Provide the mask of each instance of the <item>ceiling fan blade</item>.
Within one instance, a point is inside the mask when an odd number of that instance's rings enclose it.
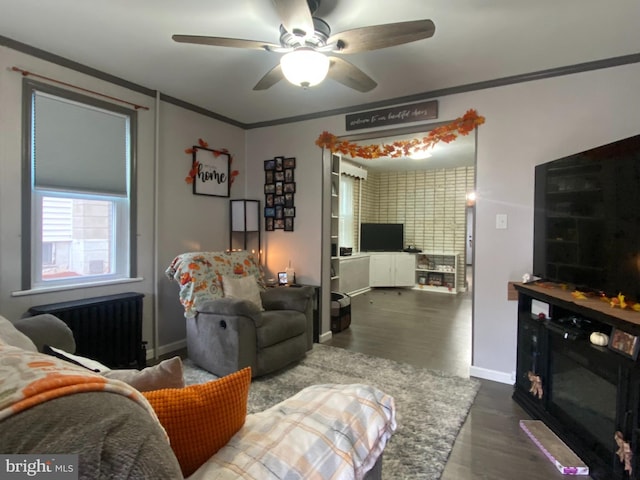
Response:
[[[328,77],[348,87],[364,93],[373,89],[377,86],[376,82],[356,66],[342,59],[342,58],[330,56],[330,67],[328,73]]]
[[[254,91],[265,90],[271,87],[277,83],[284,78],[280,64],[277,64],[274,68],[267,72],[253,88]]]
[[[430,20],[425,19],[358,28],[341,32],[331,36],[328,40],[326,44],[336,44],[335,52],[348,54],[374,50],[403,44],[431,37],[435,31],[435,24]]]
[[[314,28],[312,16],[308,5],[307,0],[272,0],[277,10],[279,16],[284,27],[289,33],[293,33],[297,30],[310,35],[314,32]]]
[[[265,50],[271,50],[275,48],[281,48],[280,45],[267,42],[239,39],[219,37],[188,35],[173,35],[172,39],[177,42],[182,43],[197,44],[215,46]]]

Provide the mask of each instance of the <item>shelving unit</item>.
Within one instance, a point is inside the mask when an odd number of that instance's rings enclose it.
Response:
[[[416,255],[415,279],[416,284],[414,289],[424,291],[457,294],[457,274],[459,254],[453,253],[436,253],[424,252]]]
[[[330,229],[331,251],[331,291],[340,291],[340,260],[339,239],[340,187],[341,159],[340,155],[332,154],[331,159],[331,224]]]

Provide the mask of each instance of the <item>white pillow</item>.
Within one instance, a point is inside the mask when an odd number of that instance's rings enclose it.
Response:
[[[233,298],[247,300],[256,305],[260,310],[264,310],[260,295],[260,290],[257,284],[255,277],[251,276],[247,276],[238,278],[223,275],[222,280],[224,296],[229,298]]]
[[[182,360],[178,355],[172,358],[164,360],[156,365],[150,366],[141,370],[129,369],[119,369],[102,372],[102,375],[108,378],[120,380],[128,384],[137,390],[143,392],[171,388],[183,388],[185,385],[184,381]]]
[[[31,339],[21,332],[7,319],[1,316],[0,317],[0,343],[3,343],[17,347],[27,351],[38,352],[37,348]]]

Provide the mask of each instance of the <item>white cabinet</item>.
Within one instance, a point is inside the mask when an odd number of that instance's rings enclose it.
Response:
[[[369,290],[370,264],[370,259],[369,255],[357,254],[352,256],[345,256],[340,258],[340,292],[354,295]]]
[[[427,253],[421,253],[416,255],[415,279],[415,288],[419,290],[456,294],[457,293],[457,277],[458,261],[459,255],[455,253]]]
[[[392,256],[387,254],[372,254],[370,257],[370,278],[369,283],[371,287],[380,287],[393,286],[392,273]]]
[[[407,253],[381,253],[379,254],[371,254],[370,259],[370,270],[369,283],[371,287],[390,287],[415,286],[415,256]]]
[[[415,267],[415,255],[411,254],[398,254],[393,256],[394,258],[394,271],[393,269],[395,286],[415,286],[415,281],[414,269]]]

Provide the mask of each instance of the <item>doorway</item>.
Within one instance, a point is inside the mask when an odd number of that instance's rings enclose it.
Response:
[[[385,312],[390,317],[404,317],[404,322],[395,322],[394,328],[403,329],[403,333],[395,332],[404,338],[428,335],[433,335],[433,331],[417,328],[417,322],[423,322],[431,305],[438,305],[440,318],[464,318],[457,323],[455,335],[450,329],[439,329],[441,337],[438,341],[460,351],[468,369],[471,363],[472,296],[471,291],[473,272],[473,209],[467,206],[467,195],[475,190],[475,135],[471,135],[471,147],[465,144],[467,158],[460,163],[463,149],[460,143],[453,152],[450,166],[442,157],[436,158],[422,170],[436,171],[442,177],[437,185],[433,183],[431,193],[422,184],[433,181],[422,174],[418,181],[411,172],[418,171],[418,164],[412,158],[399,162],[395,159],[386,159],[387,166],[382,166],[383,160],[359,160],[349,158],[349,163],[366,169],[369,173],[366,180],[358,180],[362,187],[357,189],[360,198],[355,203],[359,211],[354,216],[358,222],[405,223],[405,245],[428,251],[448,251],[451,247],[446,247],[444,241],[454,237],[458,243],[456,250],[459,255],[458,278],[462,280],[457,295],[426,292],[413,287],[368,289],[352,292],[344,290],[342,277],[349,278],[349,272],[341,267],[337,290],[355,295],[352,299],[352,327],[344,332],[335,333],[331,343],[336,346],[356,345],[376,341],[370,335],[375,327],[371,322],[371,311],[366,309],[375,304],[378,312]],[[466,169],[464,186],[456,186],[461,205],[458,214],[452,215],[451,219],[443,221],[442,217],[426,219],[417,217],[417,212],[424,212],[428,204],[434,204],[436,194],[446,196],[441,190],[455,183],[444,177],[444,170]],[[363,144],[389,143],[396,139],[425,136],[429,129],[422,125],[421,129],[389,131],[368,134],[347,139]],[[359,250],[358,228],[354,228],[356,235],[352,258],[341,258],[338,254],[338,261],[344,266],[349,264],[356,265],[362,270],[363,261],[355,262],[353,257],[364,256]],[[372,206],[363,197],[390,195],[397,196],[397,191],[405,191],[404,197],[398,201],[378,198],[380,204]],[[446,349],[447,355],[429,354],[434,367],[441,367],[452,350]],[[407,345],[397,345],[398,351],[412,352],[412,348]],[[376,183],[376,187],[367,191],[364,182]],[[389,357],[390,353],[383,355],[375,350],[369,353]],[[416,355],[424,354],[423,348],[418,348]],[[438,208],[445,212],[447,207],[439,204]],[[457,365],[455,373],[460,375],[460,365]],[[430,321],[437,323],[441,321],[434,317]],[[440,226],[437,232],[434,227],[436,223]],[[412,333],[412,328],[423,333]],[[397,349],[388,343],[392,350]],[[388,327],[378,326],[382,330]],[[360,314],[363,321],[359,322]]]

